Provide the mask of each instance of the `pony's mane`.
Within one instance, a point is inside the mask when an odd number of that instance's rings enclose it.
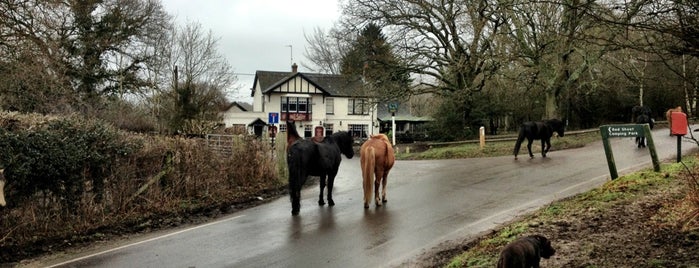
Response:
[[[351,144],[353,141],[352,136],[346,131],[338,131],[326,137],[331,139],[336,143],[347,143]]]

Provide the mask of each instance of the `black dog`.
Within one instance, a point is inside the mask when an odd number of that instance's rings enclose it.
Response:
[[[528,268],[530,267],[539,268],[540,258],[542,257],[547,259],[555,254],[555,250],[548,239],[540,235],[532,235],[517,239],[506,246],[501,252],[499,260],[497,264],[497,268]]]

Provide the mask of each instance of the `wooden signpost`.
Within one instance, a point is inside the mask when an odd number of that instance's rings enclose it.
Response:
[[[624,124],[622,125],[604,125],[600,127],[600,131],[602,138],[610,173],[612,179],[618,178],[618,175],[609,138],[634,137],[645,137],[648,144],[647,146],[649,149],[655,173],[660,171],[660,166],[654,144],[650,128],[648,124]]]

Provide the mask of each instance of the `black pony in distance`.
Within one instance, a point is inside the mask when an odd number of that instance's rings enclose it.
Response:
[[[342,131],[338,132],[326,137],[320,142],[316,142],[309,139],[304,139],[300,137],[296,129],[294,122],[287,121],[287,161],[289,173],[289,189],[292,206],[292,215],[299,215],[300,207],[301,190],[306,181],[308,176],[320,176],[320,191],[318,204],[322,206],[325,204],[323,193],[327,181],[327,199],[330,206],[335,204],[332,198],[332,188],[342,159],[341,154],[344,154],[348,158],[354,157],[353,142],[353,138],[348,132]]]
[[[526,122],[521,125],[517,141],[513,152],[516,160],[522,143],[525,138],[528,140],[527,146],[530,157],[533,158],[534,156],[531,150],[531,146],[534,140],[541,140],[542,148],[542,157],[545,157],[551,146],[550,139],[555,131],[559,137],[564,137],[565,124],[563,121],[556,119],[550,119],[550,120],[531,122]]]
[[[635,122],[637,124],[648,124],[651,130],[654,126],[654,122],[652,119],[650,114],[648,113],[642,113],[636,117]],[[635,142],[636,142],[638,148],[645,148],[646,146],[646,139],[643,133],[635,138]]]

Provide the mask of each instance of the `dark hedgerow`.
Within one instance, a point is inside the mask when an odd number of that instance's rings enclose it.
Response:
[[[90,121],[74,117],[54,120],[38,127],[11,131],[0,127],[0,152],[0,162],[4,166],[6,177],[11,178],[6,189],[8,196],[13,196],[17,204],[31,200],[38,192],[47,198],[43,203],[55,201],[69,213],[77,204],[85,191],[85,187],[90,187],[96,202],[101,202],[104,192],[104,182],[111,172],[112,165],[118,157],[127,155],[138,149],[138,144],[128,142],[119,135],[115,129],[98,121]]]
[[[108,123],[79,117],[49,117],[40,115],[0,112],[0,168],[5,168],[5,197],[8,205],[0,208],[0,263],[11,263],[88,241],[104,239],[109,236],[160,228],[186,223],[203,215],[207,217],[228,212],[243,204],[269,196],[275,196],[284,186],[284,180],[279,180],[279,160],[268,141],[240,135],[229,136],[231,143],[224,153],[208,146],[205,140],[153,135],[133,134],[118,130]]]

